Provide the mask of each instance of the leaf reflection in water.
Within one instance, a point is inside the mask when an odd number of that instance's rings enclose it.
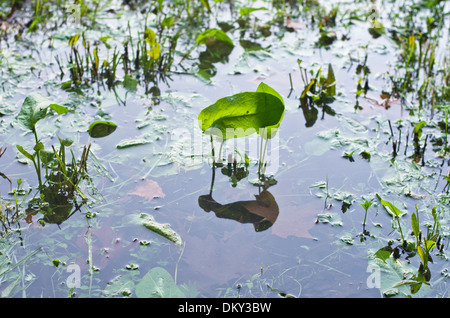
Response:
[[[256,232],[260,232],[269,229],[275,222],[279,213],[279,208],[272,194],[268,191],[264,190],[259,195],[255,195],[256,200],[242,201],[238,201],[223,205],[214,200],[210,194],[199,196],[199,205],[204,211],[208,212],[213,211],[217,217],[235,220],[241,223],[253,223]]]

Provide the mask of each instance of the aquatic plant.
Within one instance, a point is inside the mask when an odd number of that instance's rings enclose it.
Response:
[[[272,88],[264,83],[261,83],[255,92],[246,92],[237,94],[219,99],[213,104],[203,109],[198,116],[199,125],[203,132],[211,136],[211,143],[214,134],[220,139],[222,144],[226,139],[241,138],[257,133],[260,137],[258,175],[264,179],[265,165],[264,156],[266,152],[268,140],[275,136],[284,114],[285,107],[282,97]],[[214,149],[212,149],[214,157]]]
[[[74,153],[70,149],[71,155],[70,164],[66,160],[66,147],[70,147],[73,141],[65,139],[65,140],[60,139],[60,147],[58,151],[52,146],[53,152],[46,152],[43,162],[46,169],[45,182],[40,190],[40,195],[39,199],[30,200],[27,215],[33,215],[40,211],[44,216],[43,221],[49,223],[60,224],[76,212],[80,210],[81,206],[76,201],[76,195],[80,195],[84,204],[88,199],[80,188],[80,184],[88,177],[87,170],[87,163],[90,147],[84,147],[83,152],[79,161],[75,157]]]
[[[48,110],[51,109],[58,114],[63,114],[68,112],[68,108],[57,104],[53,103],[38,93],[32,93],[25,98],[20,111],[17,117],[18,122],[25,128],[29,130],[33,133],[35,141],[35,145],[33,149],[35,153],[31,154],[20,145],[16,146],[19,151],[26,157],[32,161],[37,174],[40,190],[43,184],[41,173],[41,154],[44,149],[44,145],[39,139],[37,134],[36,125],[40,120],[44,118],[49,114]]]
[[[412,294],[417,293],[423,284],[429,284],[431,277],[431,270],[428,263],[433,262],[431,254],[432,250],[436,248],[440,254],[442,253],[444,246],[441,241],[442,237],[440,233],[440,221],[436,205],[430,210],[433,218],[433,225],[426,225],[426,234],[422,233],[419,215],[419,211],[416,204],[415,210],[411,215],[411,225],[412,229],[410,232],[414,237],[414,242],[410,241],[403,232],[399,220],[399,216],[404,215],[395,205],[388,201],[382,199],[377,195],[381,203],[396,219],[398,223],[398,229],[401,235],[401,243],[394,247],[394,242],[390,241],[388,245],[378,250],[374,255],[385,263],[391,257],[396,260],[400,258],[402,254],[406,255],[407,260],[419,254],[420,262],[417,272],[403,278],[401,282],[397,283],[393,287],[403,286],[408,285]]]
[[[306,126],[309,127],[313,126],[317,119],[318,113],[316,106],[322,108],[323,113],[322,118],[324,117],[325,113],[334,116],[335,114],[334,110],[328,105],[334,101],[336,94],[336,80],[333,68],[331,64],[328,65],[328,72],[326,76],[322,73],[322,68],[320,68],[315,72],[312,70],[307,71],[307,69],[302,66],[302,62],[299,58],[297,61],[299,67],[302,80],[304,87],[302,92],[299,97],[300,101],[299,109],[301,107],[306,121]]]
[[[58,151],[52,144],[52,151],[45,150],[43,142],[39,139],[36,126],[39,121],[50,115],[49,108],[59,114],[65,114],[69,111],[67,107],[50,102],[50,101],[36,92],[27,96],[23,103],[20,111],[17,117],[18,122],[25,128],[29,130],[33,133],[35,141],[34,152],[32,153],[26,150],[20,145],[16,145],[17,150],[33,163],[38,181],[38,188],[39,198],[30,200],[29,205],[28,214],[35,214],[39,212],[43,213],[45,222],[60,224],[74,213],[72,211],[73,203],[78,211],[79,206],[72,202],[76,194],[81,196],[84,201],[88,200],[86,196],[79,187],[80,183],[88,177],[87,170],[87,161],[90,150],[90,146],[85,146],[79,162],[76,158],[71,148],[70,150],[71,158],[66,155],[66,149],[72,145],[72,140],[59,138],[60,144]],[[45,175],[43,175],[43,169],[45,169]]]
[[[178,39],[180,35],[180,31],[170,34],[173,27],[173,20],[168,18],[163,20],[156,31],[146,26],[143,32],[138,32],[138,39],[133,38],[129,27],[130,34],[125,37],[121,46],[112,47],[107,42],[111,37],[107,36],[101,37],[92,44],[86,38],[85,32],[73,35],[68,42],[70,50],[66,66],[58,55],[55,58],[63,78],[67,67],[69,71],[70,80],[63,82],[62,88],[66,90],[80,91],[81,88],[90,88],[95,82],[99,89],[105,84],[109,90],[115,91],[117,85],[122,84],[126,90],[132,92],[136,91],[138,82],[144,84],[146,94],[151,93],[153,88],[148,86],[152,84],[157,87],[159,81],[167,81],[173,69],[174,57]],[[101,53],[101,44],[103,44],[107,54],[103,59]],[[77,44],[81,38],[82,48]]]

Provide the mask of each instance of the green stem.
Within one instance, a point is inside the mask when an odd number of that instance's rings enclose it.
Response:
[[[33,162],[38,175],[39,189],[43,188],[42,187],[41,170],[40,151],[39,149],[36,153],[37,163],[35,163]],[[36,145],[37,145],[39,141],[35,127],[33,127],[33,130],[32,130],[35,137],[35,141]]]
[[[264,176],[265,172],[265,168],[264,164],[265,156],[267,149],[268,138],[267,137],[267,128],[263,128],[263,136],[261,136],[260,151],[260,156],[259,165],[258,174]],[[263,139],[265,139],[264,148],[262,147],[263,141]],[[262,137],[265,136],[266,138]]]
[[[211,152],[213,160],[213,168],[215,165],[215,152],[214,148],[213,139],[212,135],[210,135],[211,148]]]
[[[400,223],[399,218],[397,215],[396,217],[399,229],[402,239],[403,242],[405,242],[404,236],[402,230]]]
[[[368,209],[365,209],[365,217],[364,218],[363,225],[365,228],[367,213]]]

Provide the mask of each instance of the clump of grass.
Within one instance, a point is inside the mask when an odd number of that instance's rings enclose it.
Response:
[[[110,55],[110,45],[106,45],[107,37],[100,39],[93,46],[86,38],[84,33],[73,35],[69,41],[70,52],[67,58],[67,66],[58,55],[56,58],[62,78],[68,68],[70,80],[62,84],[63,89],[79,90],[84,87],[90,88],[95,82],[100,87],[106,86],[110,90],[114,90],[116,85],[120,83],[126,87],[134,89],[138,82],[146,83],[146,94],[150,92],[149,84],[156,85],[161,81],[167,82],[173,69],[175,51],[180,31],[170,35],[166,34],[173,25],[172,19],[165,19],[156,32],[147,26],[137,39],[137,43],[133,43],[134,39],[129,35],[120,48],[115,46]],[[107,50],[107,56],[102,58],[100,52],[103,48]],[[137,83],[130,86],[130,82]],[[100,46],[103,41],[104,46]]]
[[[81,182],[89,178],[87,167],[88,156],[90,151],[90,146],[85,146],[79,160],[77,160],[71,148],[70,151],[71,157],[67,158],[66,150],[73,142],[67,139],[60,139],[60,146],[58,150],[52,145],[52,152],[45,152],[43,163],[46,171],[45,176],[45,182],[40,189],[38,198],[32,199],[29,203],[29,207],[26,214],[36,214],[38,211],[44,215],[43,222],[60,224],[80,209],[83,204],[87,202],[88,198],[80,188]],[[77,204],[77,196],[82,198],[81,204]]]
[[[402,214],[398,208],[392,203],[382,199],[377,195],[381,203],[393,216],[396,220],[401,238],[397,246],[394,245],[394,241],[390,241],[388,245],[378,250],[374,255],[385,262],[390,256],[397,260],[404,254],[407,261],[417,255],[419,256],[419,266],[417,272],[407,279],[397,285],[410,285],[412,293],[416,293],[423,284],[428,284],[431,278],[431,272],[429,264],[433,262],[432,251],[437,249],[438,253],[443,253],[444,245],[442,241],[440,221],[440,213],[435,205],[431,210],[431,214],[433,218],[432,225],[426,224],[426,232],[422,232],[420,221],[417,205],[415,207],[415,211],[411,215],[411,224],[412,230],[406,232],[400,223],[400,217]],[[408,237],[406,233],[411,233],[414,239],[412,242]]]

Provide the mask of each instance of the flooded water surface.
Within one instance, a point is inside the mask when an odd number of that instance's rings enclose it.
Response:
[[[2,3],[0,10],[1,27],[0,160],[1,227],[0,296],[26,298],[48,297],[176,297],[199,298],[349,297],[366,298],[391,297],[447,297],[449,215],[448,118],[450,67],[448,52],[449,5],[443,1],[210,1],[101,1],[78,5],[47,2],[35,9],[34,2]],[[255,132],[223,139],[213,133],[228,128],[256,128]],[[265,139],[263,132],[270,127],[274,133]]]

